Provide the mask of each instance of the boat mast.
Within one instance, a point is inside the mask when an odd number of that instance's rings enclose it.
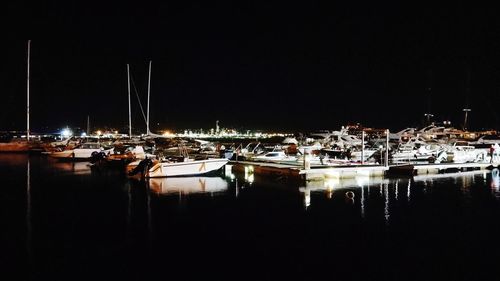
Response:
[[[150,94],[151,76],[151,65],[152,61],[150,59],[149,64],[149,68],[148,85],[148,92],[147,109],[147,135],[151,134],[150,133],[149,121],[150,111]]]
[[[428,79],[427,98],[427,112],[423,115],[426,117],[426,121],[427,121],[425,126],[427,126],[431,125],[431,123],[430,119],[435,116],[431,113],[431,102],[432,84],[432,70],[429,70],[428,75]]]
[[[30,44],[31,40],[28,40],[27,60],[27,139],[29,142],[30,136],[30,122],[29,116],[30,106],[29,102],[30,92]]]
[[[128,90],[128,102],[129,120],[129,137],[131,140],[132,136],[131,117],[131,106],[130,89],[130,77],[129,64],[127,64],[127,72]]]
[[[472,111],[469,105],[470,87],[471,74],[470,70],[468,71],[467,72],[466,82],[465,97],[465,107],[462,109],[464,113],[464,120],[463,129],[464,131],[468,131],[467,120],[468,116],[468,112]]]

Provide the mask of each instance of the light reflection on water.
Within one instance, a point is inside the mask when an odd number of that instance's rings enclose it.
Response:
[[[45,265],[45,259],[58,264],[58,256],[44,250],[54,248],[67,256],[88,260],[73,253],[71,247],[79,248],[92,247],[96,250],[114,242],[117,249],[127,248],[130,243],[138,247],[130,255],[143,254],[143,242],[148,242],[148,251],[153,252],[163,240],[186,242],[192,233],[199,233],[199,241],[210,240],[219,241],[219,246],[224,247],[221,241],[246,242],[256,240],[255,245],[265,242],[269,234],[268,228],[276,226],[275,230],[296,225],[296,229],[310,229],[310,236],[301,232],[308,244],[312,237],[324,235],[331,228],[335,234],[343,227],[360,223],[370,231],[375,231],[367,226],[373,224],[388,229],[397,225],[404,224],[403,220],[410,215],[432,220],[433,212],[425,213],[428,205],[443,212],[450,202],[458,201],[458,207],[471,208],[471,197],[475,196],[478,202],[497,202],[500,197],[500,179],[498,170],[426,175],[391,179],[363,176],[342,180],[335,178],[320,182],[309,182],[303,185],[250,175],[236,175],[226,171],[225,176],[186,177],[154,179],[143,182],[128,180],[117,175],[92,173],[86,162],[70,163],[60,163],[41,157],[28,157],[24,155],[0,156],[0,163],[5,181],[4,191],[9,196],[0,197],[1,203],[14,215],[19,212],[20,227],[7,223],[12,234],[6,236],[20,239],[21,249],[25,242],[26,259]],[[93,233],[97,231],[110,234],[108,240]],[[286,233],[291,236],[290,244],[297,245],[294,234]],[[94,247],[89,241],[107,241]],[[201,247],[211,248],[200,242],[191,251]],[[68,243],[81,243],[82,245],[73,245],[65,252]],[[342,217],[348,218],[348,223],[343,224]],[[178,246],[177,255],[185,249]],[[163,249],[172,250],[170,244]],[[317,234],[312,229],[320,228]],[[69,263],[61,265],[72,267]],[[106,260],[102,256],[99,262]],[[56,236],[52,233],[63,233]]]
[[[163,195],[170,194],[185,194],[208,193],[217,193],[226,192],[228,189],[228,183],[225,178],[219,177],[172,177],[170,178],[155,178],[149,179],[149,184],[152,192]]]
[[[471,187],[477,184],[479,180],[485,183],[490,182],[491,189],[495,197],[500,197],[500,178],[498,168],[492,171],[484,170],[442,174],[435,174],[421,175],[405,178],[397,178],[391,179],[387,178],[375,177],[374,178],[363,176],[345,179],[334,178],[323,181],[309,182],[304,186],[299,188],[304,198],[304,208],[307,210],[317,202],[321,201],[325,202],[337,196],[341,197],[350,192],[354,193],[354,202],[347,200],[344,202],[359,206],[360,217],[364,218],[367,212],[366,207],[380,198],[383,199],[383,214],[386,224],[390,224],[392,208],[401,199],[405,200],[408,204],[412,202],[412,193],[416,191],[421,194],[431,194],[436,189],[450,185],[458,187],[463,198],[470,198],[470,191]],[[377,191],[377,197],[373,197],[373,190]],[[339,204],[343,201],[336,201],[331,204]]]

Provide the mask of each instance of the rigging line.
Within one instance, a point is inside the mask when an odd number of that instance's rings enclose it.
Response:
[[[146,118],[146,116],[144,112],[140,98],[134,81],[132,74],[130,75],[131,77],[131,81],[137,98],[141,111],[143,118],[145,122],[146,123],[147,123]]]

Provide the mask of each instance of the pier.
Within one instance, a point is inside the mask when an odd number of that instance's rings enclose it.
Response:
[[[253,175],[273,178],[284,178],[294,181],[320,181],[332,178],[344,179],[353,178],[360,176],[374,177],[397,176],[407,176],[427,174],[435,174],[451,172],[481,170],[489,169],[498,167],[499,163],[451,163],[429,164],[414,164],[392,165],[387,166],[381,165],[316,166],[306,169],[302,165],[265,162],[245,161],[229,161],[233,173],[238,173],[253,174]]]

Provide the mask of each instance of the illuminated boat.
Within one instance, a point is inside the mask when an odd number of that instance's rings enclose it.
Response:
[[[22,140],[18,141],[1,142],[0,145],[0,152],[28,152],[30,149],[30,143],[26,141]]]
[[[182,176],[193,175],[200,175],[216,171],[220,169],[230,161],[224,158],[218,158],[198,160],[185,158],[180,161],[170,161],[166,160],[160,161],[153,161],[149,159],[139,160],[133,162],[126,166],[129,176],[133,176],[139,174],[143,176],[151,178],[160,177]]]
[[[49,156],[56,158],[70,160],[80,160],[89,159],[92,157],[92,153],[96,153],[103,152],[107,154],[111,153],[114,149],[109,149],[105,150],[99,143],[85,143],[74,149],[55,152],[50,153]]]
[[[283,151],[272,151],[266,153],[262,155],[258,155],[251,158],[250,159],[254,161],[277,162],[286,161],[290,161],[294,162],[297,161],[297,157],[288,155]]]

